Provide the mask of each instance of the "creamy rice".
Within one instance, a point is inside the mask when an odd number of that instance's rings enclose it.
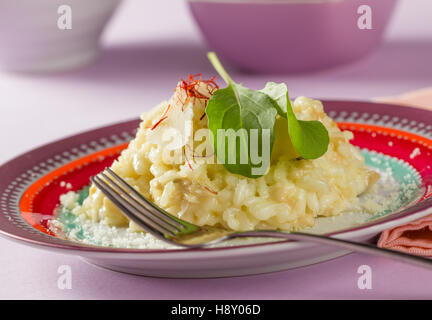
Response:
[[[377,179],[377,174],[366,167],[364,159],[358,149],[349,143],[353,133],[340,130],[333,120],[326,115],[320,101],[299,97],[293,103],[293,108],[298,120],[320,120],[329,131],[330,141],[328,151],[320,158],[313,160],[298,160],[289,139],[285,122],[277,120],[271,167],[265,175],[254,180],[228,172],[221,163],[207,163],[216,159],[209,151],[204,157],[196,157],[191,138],[197,130],[207,127],[207,120],[204,114],[207,99],[210,93],[203,84],[197,88],[206,98],[188,97],[181,85],[177,87],[172,98],[142,115],[142,121],[135,138],[112,165],[112,169],[146,197],[172,214],[198,225],[217,225],[234,230],[269,229],[298,230],[313,226],[317,217],[337,216],[359,203],[358,196],[367,190]],[[95,186],[91,186],[89,196],[81,206],[74,199],[74,193],[69,193],[61,198],[62,204],[70,209],[75,215],[87,217],[92,221],[115,227],[129,227],[129,231],[140,231],[139,227],[122,215],[119,211]],[[178,147],[183,151],[170,158],[166,156],[166,146],[162,139],[163,133],[173,128],[181,132],[185,142]],[[370,203],[368,210],[374,212],[381,209]],[[201,144],[208,148],[210,140]],[[193,127],[183,125],[189,121]]]

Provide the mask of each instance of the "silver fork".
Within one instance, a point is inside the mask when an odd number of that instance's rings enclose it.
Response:
[[[343,240],[326,236],[297,232],[288,232],[268,230],[237,232],[215,227],[201,227],[187,222],[172,215],[145,198],[124,180],[110,169],[107,169],[90,180],[114,203],[126,217],[133,221],[145,231],[170,244],[187,248],[201,248],[234,238],[255,237],[263,238],[263,237],[312,242],[325,245],[333,246],[352,251],[375,255],[432,269],[432,260],[425,258],[387,249],[380,248],[373,245]]]

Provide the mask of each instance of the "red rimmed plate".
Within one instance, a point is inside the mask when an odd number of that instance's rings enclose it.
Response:
[[[29,152],[7,163],[0,167],[0,233],[23,243],[77,255],[94,264],[118,271],[154,276],[177,277],[216,277],[252,274],[282,270],[324,261],[347,253],[338,249],[300,242],[279,242],[194,250],[161,250],[127,249],[89,246],[55,237],[46,227],[46,218],[52,215],[61,194],[71,190],[78,190],[89,183],[89,178],[111,163],[134,135],[140,121],[134,120],[90,131],[52,143]],[[353,131],[355,136],[353,143],[363,149],[368,149],[376,155],[393,159],[396,169],[407,170],[419,181],[418,198],[402,211],[387,214],[380,218],[356,227],[333,232],[334,236],[359,241],[373,241],[382,230],[405,223],[432,213],[432,111],[390,105],[359,102],[337,101],[324,101],[326,112],[344,129]]]

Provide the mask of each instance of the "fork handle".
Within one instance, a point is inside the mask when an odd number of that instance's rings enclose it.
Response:
[[[432,269],[432,260],[430,259],[401,252],[382,248],[370,244],[343,240],[327,236],[304,233],[296,232],[287,233],[289,232],[259,231],[252,231],[248,232],[244,232],[233,234],[233,237],[262,237],[279,238],[292,240],[312,242],[346,249],[350,251],[364,253],[391,259],[430,269]]]

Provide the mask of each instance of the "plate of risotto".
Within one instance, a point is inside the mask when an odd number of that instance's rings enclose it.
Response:
[[[432,115],[429,111],[393,105],[348,101],[321,101],[303,97],[289,99],[285,84],[268,83],[263,90],[254,91],[234,82],[217,62],[213,61],[216,69],[228,85],[224,88],[214,79],[192,74],[178,82],[172,95],[155,107],[143,113],[139,119],[106,126],[57,141],[28,152],[0,166],[0,234],[28,245],[75,255],[92,264],[116,271],[150,276],[191,278],[237,276],[285,270],[328,260],[350,253],[341,249],[305,242],[268,239],[236,239],[204,249],[184,249],[167,244],[142,230],[131,221],[90,182],[90,178],[108,166],[147,198],[170,213],[200,226],[215,226],[238,231],[265,229],[318,233],[355,241],[374,242],[381,231],[432,213]],[[256,129],[258,151],[253,158],[253,134],[251,129]],[[230,131],[233,136],[219,134],[221,130]],[[229,151],[238,151],[232,158]]]

